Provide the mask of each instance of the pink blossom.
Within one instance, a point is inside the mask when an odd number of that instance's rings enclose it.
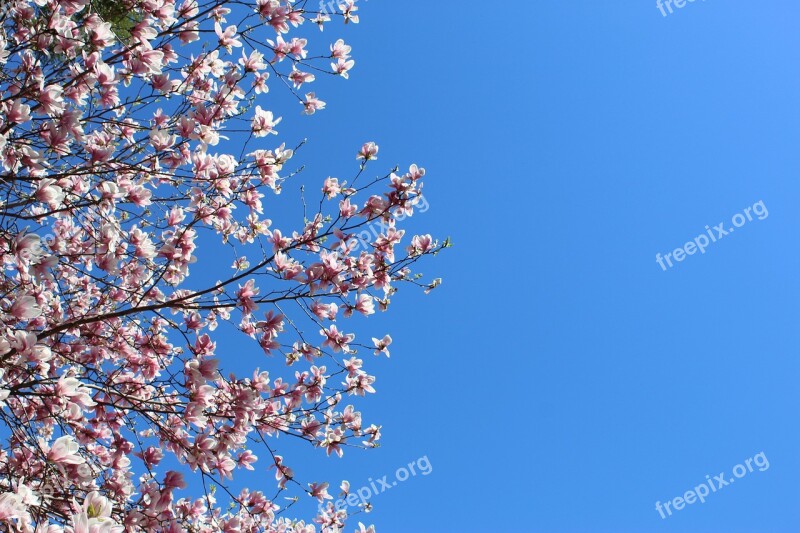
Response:
[[[368,142],[363,145],[357,156],[357,159],[366,161],[375,160],[377,159],[377,154],[380,148],[373,142]]]
[[[56,389],[57,394],[62,397],[67,398],[72,402],[86,408],[96,406],[96,402],[92,399],[91,390],[84,386],[82,382],[75,378],[62,376],[59,380]]]
[[[61,203],[65,196],[62,188],[56,184],[56,180],[49,178],[45,178],[40,182],[36,192],[36,199],[47,204],[52,208],[56,208]]]
[[[343,39],[339,39],[330,47],[331,51],[331,57],[338,59],[348,59],[352,50],[351,46],[345,44],[345,42]]]
[[[30,295],[23,295],[15,298],[11,306],[9,312],[13,317],[19,320],[28,320],[39,316],[43,312],[37,303],[36,298]]]
[[[293,38],[288,45],[289,53],[293,55],[297,59],[305,59],[307,56],[307,51],[305,48],[307,44],[307,40],[300,38]]]
[[[273,119],[273,112],[262,110],[261,106],[256,106],[255,115],[252,121],[252,130],[255,137],[263,137],[269,134],[275,134],[279,133],[273,128],[282,120],[281,118]]]
[[[29,516],[25,506],[17,494],[9,492],[0,493],[0,522],[7,522],[13,519],[21,519]]]
[[[268,92],[268,87],[266,83],[269,77],[269,73],[257,73],[254,78],[253,85],[256,94],[260,94]]]
[[[328,491],[329,483],[324,482],[322,483],[309,483],[309,489],[310,495],[315,498],[320,502],[324,501],[326,499],[333,499],[333,497],[329,495]]]
[[[329,304],[325,304],[319,301],[315,301],[311,306],[311,310],[318,318],[322,319],[335,320],[338,310],[338,306],[334,303]]]
[[[163,483],[166,490],[181,489],[188,487],[182,474],[178,472],[172,471],[168,471],[165,476]]]
[[[150,142],[153,148],[157,151],[163,151],[172,147],[175,142],[175,136],[166,131],[158,129],[155,129],[150,131]]]
[[[389,353],[388,347],[392,342],[391,336],[385,335],[382,339],[372,338],[373,343],[376,348],[374,352],[375,355],[379,355],[380,353],[384,353],[388,358],[390,355],[390,351]]]
[[[254,286],[255,280],[251,279],[246,282],[244,286],[241,286],[237,292],[237,298],[239,306],[241,306],[245,314],[249,314],[256,310],[258,307],[253,300],[253,297],[257,295],[260,291]]]
[[[49,115],[56,115],[61,114],[64,110],[64,102],[62,96],[63,90],[61,87],[54,85],[48,85],[39,93],[38,101],[43,112]]]
[[[133,74],[146,76],[149,75],[157,75],[162,73],[163,61],[164,55],[162,51],[149,49],[137,49],[132,52],[131,57],[127,64]]]
[[[373,297],[367,294],[361,293],[357,298],[356,307],[355,305],[356,310],[363,314],[363,315],[368,316],[375,313],[374,302]]]
[[[331,17],[325,13],[321,12],[316,15],[316,17],[311,21],[319,26],[320,31],[324,31],[324,24],[331,21]]]
[[[356,0],[344,0],[344,2],[338,4],[339,9],[343,12],[344,18],[346,24],[351,22],[355,24],[359,23],[359,16],[354,13],[359,9],[355,4]]]
[[[433,247],[433,238],[429,235],[415,235],[412,239],[411,244],[407,250],[410,256],[417,256],[430,251]]]
[[[337,62],[330,64],[334,72],[347,80],[349,77],[349,71],[353,68],[355,64],[355,60],[346,60],[339,58]]]
[[[349,393],[354,395],[363,396],[367,393],[375,393],[375,389],[372,385],[375,381],[375,377],[366,374],[362,372],[352,376],[347,376],[345,383],[347,385]]]
[[[234,24],[229,26],[223,31],[218,21],[215,25],[215,32],[218,37],[220,46],[224,47],[230,54],[233,47],[241,47],[242,44],[237,35],[237,28]]]
[[[342,217],[347,218],[352,218],[358,210],[358,206],[351,203],[350,198],[346,198],[340,202],[340,213]]]
[[[62,436],[55,441],[47,454],[47,459],[55,463],[68,465],[85,463],[85,459],[76,453],[81,449],[76,441],[70,436]]]
[[[349,343],[355,339],[355,334],[344,334],[338,331],[336,325],[332,325],[328,328],[324,328],[320,330],[320,334],[327,339],[322,344],[331,348],[336,352],[342,351],[346,353],[349,352]]]
[[[299,88],[305,83],[311,83],[316,79],[314,75],[309,73],[298,70],[294,67],[288,78],[292,81],[295,88]]]
[[[14,99],[10,102],[5,102],[3,105],[3,110],[6,120],[11,123],[21,124],[30,120],[31,118],[30,111],[31,109],[29,105],[23,103],[18,99]]]
[[[88,518],[110,518],[113,506],[110,500],[99,493],[95,491],[88,494],[85,499],[82,507]]]
[[[332,199],[336,196],[341,192],[341,187],[339,183],[337,178],[327,177],[323,185],[322,191],[328,199]]]
[[[339,457],[343,456],[342,446],[347,440],[341,428],[337,428],[328,431],[321,445],[326,449],[327,456],[335,452]]]
[[[237,460],[237,464],[241,467],[245,468],[248,470],[254,470],[252,465],[258,460],[257,456],[253,454],[249,449],[240,454]]]
[[[264,57],[262,53],[256,50],[253,50],[248,57],[243,50],[242,53],[242,57],[239,61],[239,64],[243,66],[245,72],[257,72],[266,68],[266,64],[264,61]]]
[[[317,110],[321,110],[325,108],[326,103],[318,99],[313,92],[311,92],[306,94],[305,99],[303,103],[304,107],[304,113],[309,115],[314,114]]]

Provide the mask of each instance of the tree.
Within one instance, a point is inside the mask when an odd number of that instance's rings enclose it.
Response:
[[[388,356],[391,337],[380,332],[370,343],[356,339],[345,318],[387,310],[393,295],[403,283],[430,292],[440,281],[423,282],[412,270],[420,260],[448,246],[425,234],[406,238],[400,224],[421,201],[423,169],[416,166],[369,177],[379,147],[370,141],[359,149],[353,178],[345,182],[329,176],[321,185],[318,206],[293,228],[273,226],[263,207],[299,174],[289,168],[296,150],[270,141],[281,119],[261,104],[269,87],[291,91],[307,115],[326,107],[314,92],[297,92],[320,76],[346,78],[354,65],[350,47],[340,39],[315,56],[309,52],[308,26],[359,22],[355,0],[343,0],[335,7],[312,10],[301,0],[208,0],[9,0],[0,15],[0,246],[4,267],[0,289],[0,438],[0,523],[15,531],[297,531],[340,531],[348,515],[330,506],[307,523],[286,517],[286,498],[306,495],[328,501],[328,482],[297,479],[274,439],[285,434],[340,457],[347,446],[377,447],[381,427],[363,422],[355,404],[374,391],[374,379],[356,350]],[[241,345],[264,352],[266,369],[239,376],[226,372],[226,354],[216,344],[225,328],[239,332]],[[230,273],[199,288],[192,281],[204,264],[195,262],[198,246],[232,257]],[[233,492],[226,485],[240,468],[273,470],[276,486]]]

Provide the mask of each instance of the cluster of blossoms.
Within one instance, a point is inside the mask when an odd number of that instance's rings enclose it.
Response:
[[[328,177],[321,186],[319,209],[291,230],[273,227],[266,204],[292,175],[284,170],[295,154],[284,144],[250,147],[271,140],[281,119],[260,102],[273,80],[293,94],[307,115],[326,107],[314,92],[296,92],[323,74],[346,78],[354,65],[350,47],[340,40],[311,56],[305,21],[322,28],[334,18],[357,24],[355,0],[340,1],[337,13],[311,11],[302,0],[90,0],[7,0],[0,15],[0,309],[0,529],[41,533],[114,533],[123,531],[206,532],[339,532],[344,527],[348,512],[329,509],[303,522],[285,516],[292,491],[322,501],[330,499],[327,482],[300,483],[274,442],[282,433],[341,457],[347,447],[376,447],[381,426],[364,423],[353,402],[376,390],[358,349],[389,357],[390,335],[361,344],[342,319],[386,310],[401,283],[431,291],[440,280],[424,283],[411,269],[417,261],[447,246],[426,235],[413,235],[406,243],[394,217],[411,215],[420,199],[424,170],[416,166],[367,179],[367,165],[378,157],[378,146],[368,142],[357,152],[358,166],[350,183]],[[238,331],[241,342],[276,367],[242,376],[224,372],[227,350],[216,343],[223,328]],[[200,245],[234,255],[230,275],[201,287],[188,284]],[[233,491],[226,488],[238,469],[273,471],[275,486]],[[365,247],[355,240],[359,228],[378,219],[389,227]],[[359,523],[359,533],[375,531]],[[288,365],[294,375],[280,375]]]

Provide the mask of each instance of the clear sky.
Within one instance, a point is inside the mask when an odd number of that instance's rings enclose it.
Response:
[[[362,404],[365,418],[383,423],[383,447],[369,452],[350,451],[343,459],[324,459],[319,451],[294,450],[290,456],[334,481],[346,476],[355,489],[426,456],[431,474],[414,476],[372,499],[376,511],[360,519],[383,532],[792,532],[800,530],[799,330],[800,126],[800,4],[794,1],[698,0],[663,16],[653,0],[600,2],[587,0],[425,1],[372,0],[360,3],[361,24],[354,28],[327,27],[323,37],[345,36],[357,62],[350,81],[319,88],[329,108],[310,118],[286,117],[280,137],[309,136],[301,158],[311,176],[345,175],[363,141],[376,140],[384,168],[416,162],[427,168],[425,195],[431,208],[413,219],[412,227],[453,239],[455,247],[424,266],[425,275],[444,277],[444,284],[428,297],[408,291],[398,294],[390,314],[374,319],[395,337],[390,361],[375,362],[378,394]],[[735,466],[761,453],[768,463],[699,501],[661,517],[655,503],[671,501],[721,473],[728,481]],[[752,219],[730,234],[675,262],[675,250],[720,224],[728,231],[748,207]],[[656,254],[671,254],[672,268],[658,266]]]

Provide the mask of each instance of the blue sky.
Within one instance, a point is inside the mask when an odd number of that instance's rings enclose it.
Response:
[[[797,482],[800,477],[798,357],[800,174],[800,36],[796,26],[800,5],[789,1],[698,0],[664,17],[653,2],[556,1],[440,2],[371,0],[360,3],[361,25],[346,29],[331,25],[323,37],[345,36],[357,62],[350,81],[318,88],[329,108],[313,117],[287,116],[280,128],[283,139],[310,138],[301,155],[309,179],[346,173],[356,149],[368,139],[380,143],[380,165],[419,163],[427,168],[425,194],[431,209],[413,218],[410,227],[453,239],[455,247],[424,266],[425,274],[444,277],[444,284],[429,296],[401,291],[388,315],[376,317],[371,327],[393,333],[392,360],[376,362],[378,394],[362,405],[366,418],[384,424],[382,448],[325,460],[318,451],[293,449],[292,457],[310,471],[360,487],[424,456],[433,470],[413,477],[372,499],[376,511],[360,520],[378,525],[380,532],[791,532],[800,524]],[[761,200],[769,212],[664,272],[655,260],[689,241]],[[663,519],[654,506],[679,496],[763,451],[770,465]]]

